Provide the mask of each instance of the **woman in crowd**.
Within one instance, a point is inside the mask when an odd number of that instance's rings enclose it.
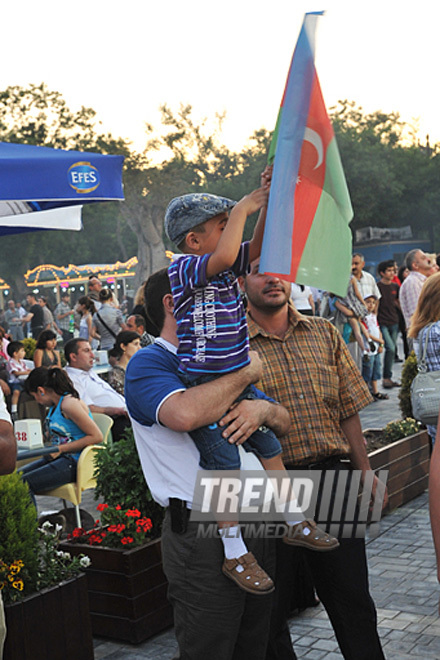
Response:
[[[145,312],[145,286],[146,282],[144,281],[141,286],[137,289],[133,303],[134,307],[130,313],[130,315],[134,315],[138,314],[142,316],[147,323],[147,318]]]
[[[415,313],[412,318],[410,327],[408,332],[408,336],[418,341],[418,352],[417,357],[421,356],[427,338],[426,362],[428,371],[440,371],[440,273],[436,273],[428,278],[424,284],[419,297]],[[437,426],[428,426],[428,431],[433,442],[435,441]]]
[[[36,347],[33,358],[35,367],[40,367],[42,366],[50,368],[56,367],[61,368],[60,352],[56,350],[57,340],[57,336],[55,332],[51,330],[45,330],[38,336]]]
[[[79,397],[70,379],[62,369],[57,368],[49,369],[45,367],[38,367],[31,372],[25,383],[25,388],[39,404],[50,407],[46,419],[50,441],[54,446],[54,452],[26,466],[22,472],[22,478],[28,484],[32,498],[35,504],[35,494],[46,491],[76,480],[77,462],[82,449],[89,445],[102,442],[103,437],[87,406]]]
[[[309,286],[293,283],[291,285],[291,299],[295,307],[301,314],[310,316],[314,315],[315,306],[313,297],[312,292]]]
[[[126,366],[131,358],[141,347],[139,334],[132,331],[122,331],[117,336],[114,348],[117,356],[117,363],[110,372],[108,378],[109,384],[118,392],[124,396],[125,375]]]
[[[92,319],[92,332],[91,337],[100,338],[100,350],[109,350],[113,347],[116,338],[119,331],[125,327],[121,311],[112,305],[113,297],[111,291],[107,288],[102,288],[99,293],[99,300],[102,305],[98,312],[94,313]]]
[[[76,306],[76,310],[81,316],[79,327],[79,337],[90,342],[92,349],[96,349],[98,346],[98,340],[93,338],[92,317],[96,310],[93,300],[87,296],[83,296],[78,299]]]

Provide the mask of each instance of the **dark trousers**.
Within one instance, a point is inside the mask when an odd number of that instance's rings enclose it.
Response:
[[[127,429],[131,428],[130,419],[124,415],[113,417],[114,424],[111,429],[112,437],[113,442],[118,442],[119,440]]]
[[[164,570],[169,583],[168,597],[173,607],[176,639],[179,645],[179,660],[264,660],[269,630],[272,595],[254,595],[246,593],[221,572],[224,557],[223,544],[219,538],[197,538],[198,524],[189,522],[187,531],[183,534],[175,534],[171,529],[168,511],[162,529],[162,549]],[[249,550],[253,552],[262,567],[273,577],[274,561],[273,543],[266,539],[245,539]]]
[[[368,572],[365,549],[365,542],[363,538],[340,538],[340,547],[333,551],[324,553],[288,546],[280,540],[277,541],[275,591],[274,606],[272,611],[270,636],[266,660],[296,660],[297,657],[293,649],[287,622],[290,612],[291,594],[295,589],[295,577],[299,563],[305,558],[310,568],[317,593],[326,610],[332,624],[342,654],[345,660],[385,660],[377,631],[377,619],[375,607],[369,592]],[[287,469],[295,469],[291,465]]]

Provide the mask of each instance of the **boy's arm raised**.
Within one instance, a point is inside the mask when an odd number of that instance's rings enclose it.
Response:
[[[260,256],[261,252],[262,244],[264,233],[267,210],[267,202],[266,205],[261,208],[259,216],[253,232],[253,236],[249,243],[249,263],[250,263]],[[267,166],[261,176],[261,187],[269,193],[273,168],[272,166]]]
[[[241,245],[244,227],[247,217],[267,204],[268,191],[262,188],[259,188],[240,200],[232,210],[226,226],[214,251],[211,255],[207,264],[206,273],[208,278],[232,267],[236,260]]]

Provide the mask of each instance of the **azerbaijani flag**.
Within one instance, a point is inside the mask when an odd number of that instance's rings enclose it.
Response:
[[[269,161],[274,163],[270,196],[260,262],[260,272],[270,273],[289,281],[316,287],[342,296],[346,296],[351,268],[352,235],[349,226],[353,213],[342,165],[333,130],[324,103],[314,63],[316,19],[324,12],[306,13],[293,57],[269,154]]]

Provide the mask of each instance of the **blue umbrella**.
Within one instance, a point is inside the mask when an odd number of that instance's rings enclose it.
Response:
[[[77,230],[81,229],[81,210],[83,205],[94,202],[124,199],[122,184],[122,168],[124,156],[106,155],[89,152],[72,151],[28,145],[8,143],[0,143],[0,235],[11,234],[44,229],[64,229]]]

